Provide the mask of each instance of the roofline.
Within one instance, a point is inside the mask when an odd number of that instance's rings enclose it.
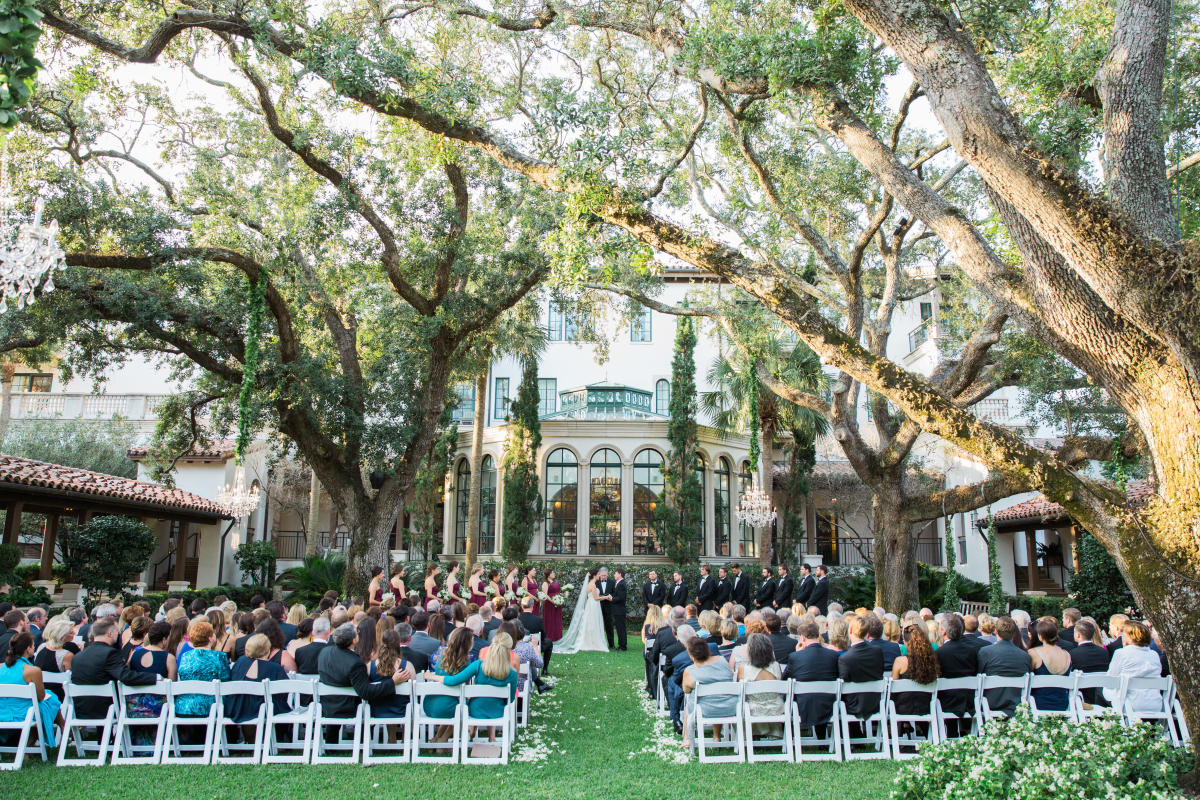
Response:
[[[175,517],[187,517],[212,522],[233,518],[226,514],[200,510],[112,496],[107,494],[86,492],[14,482],[0,479],[0,491],[8,491],[20,494],[29,494],[45,497],[58,497],[75,499],[82,503],[90,503],[125,508],[163,512],[162,516]]]

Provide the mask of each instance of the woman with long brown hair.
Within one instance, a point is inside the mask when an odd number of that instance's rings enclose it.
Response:
[[[457,674],[465,669],[470,662],[470,652],[474,639],[474,634],[465,627],[454,630],[436,662],[433,673],[425,673],[428,680],[443,680],[446,676]],[[454,697],[434,696],[425,699],[424,708],[426,715],[436,718],[453,718],[459,701]],[[435,736],[435,741],[445,741],[453,731],[450,725],[439,728]]]
[[[892,678],[910,680],[923,685],[930,685],[929,692],[921,691],[898,692],[891,695],[898,714],[907,715],[917,715],[929,712],[930,696],[935,690],[933,686],[940,675],[940,666],[926,633],[926,627],[918,621],[905,626],[902,633],[906,654],[895,658],[892,669]],[[919,735],[925,736],[924,723],[920,723]]]

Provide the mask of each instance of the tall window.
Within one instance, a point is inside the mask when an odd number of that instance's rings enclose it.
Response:
[[[475,386],[473,382],[460,382],[455,388],[458,400],[452,415],[454,421],[470,423],[473,419],[475,392]]]
[[[496,548],[497,494],[497,473],[492,456],[488,455],[482,460],[481,473],[482,481],[480,499],[480,530],[479,553],[494,553]]]
[[[669,415],[670,400],[671,394],[671,385],[669,381],[664,379],[657,380],[655,391],[655,409],[657,414],[664,415]]]
[[[705,470],[706,466],[703,454],[697,453],[695,463],[702,501],[702,505],[699,511],[698,532],[698,555],[702,556],[706,555],[705,528],[705,510],[703,506],[703,499],[706,495],[706,475]]]
[[[832,565],[840,564],[839,552],[838,511],[831,509],[818,509],[816,511],[816,543],[818,551],[823,557],[824,563]]]
[[[454,554],[464,554],[466,550],[466,545],[469,517],[468,513],[470,488],[470,467],[468,459],[461,459],[456,473],[455,490],[456,514]]]
[[[630,333],[632,342],[652,342],[652,323],[651,310],[640,305],[631,323]]]
[[[579,319],[576,315],[564,311],[555,301],[551,300],[548,307],[547,316],[547,338],[551,341],[577,341],[579,337]]]
[[[12,385],[12,392],[50,392],[52,384],[52,374],[18,374],[13,374]]]
[[[919,305],[919,309],[920,317],[923,322],[929,319],[933,316],[933,307],[932,302],[921,302]]]
[[[957,543],[957,560],[959,564],[966,564],[968,557],[966,545],[967,518],[965,514],[960,514],[953,517],[954,522],[957,528],[956,545]]]
[[[740,520],[738,530],[739,542],[737,556],[744,558],[757,558],[757,543],[753,527]],[[738,477],[739,491],[739,497],[744,496],[750,489],[752,485],[752,468],[749,461],[743,461]]]
[[[494,380],[494,388],[493,397],[494,401],[493,420],[507,420],[509,416],[509,411],[511,400],[509,395],[510,379],[506,377],[496,377]]]
[[[730,547],[732,520],[730,503],[731,499],[731,469],[730,462],[723,457],[718,460],[717,468],[714,472],[714,525],[715,529],[714,548],[716,556],[728,556]]]
[[[577,516],[579,471],[576,457],[570,450],[559,448],[550,453],[546,466],[546,493],[545,554],[575,554],[577,550]]]
[[[614,450],[604,448],[595,453],[590,464],[590,508],[589,547],[591,555],[619,555],[621,546],[621,460]]]
[[[653,449],[644,449],[635,456],[633,470],[634,493],[633,504],[633,555],[661,555],[663,551],[660,534],[660,526],[654,515],[664,489],[664,481],[662,473],[663,456]]]
[[[544,379],[538,378],[539,400],[538,416],[543,416],[557,412],[557,380],[553,378]]]

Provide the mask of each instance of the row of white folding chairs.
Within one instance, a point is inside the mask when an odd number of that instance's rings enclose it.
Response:
[[[1167,735],[1176,746],[1189,740],[1171,678],[1128,678],[1077,672],[1067,676],[978,676],[939,680],[934,684],[919,684],[913,681],[885,679],[866,683],[847,683],[843,681],[805,682],[786,680],[712,683],[696,686],[696,711],[689,723],[692,744],[702,762],[840,760],[913,758],[921,744],[942,742],[949,738],[949,722],[956,719],[960,732],[978,734],[982,723],[1005,714],[990,707],[987,692],[999,689],[1016,690],[1035,716],[1058,714],[1080,723],[1103,713],[1118,714],[1127,725],[1140,721],[1161,721]],[[831,707],[827,721],[802,720],[797,699],[813,695],[826,696]],[[1069,695],[1067,711],[1040,710],[1031,689],[1065,689]],[[754,715],[748,695],[777,693],[784,702],[779,715]],[[961,716],[944,709],[937,693],[955,690],[972,693],[967,713]],[[896,708],[896,695],[903,693],[927,694],[930,702],[920,713],[900,714]],[[846,700],[853,695],[878,696],[878,710],[864,719],[850,713]],[[736,713],[719,717],[704,714],[702,698],[719,697],[736,702]],[[1111,709],[1083,702],[1083,690],[1112,690],[1117,697]],[[1131,692],[1157,693],[1161,703],[1155,709],[1134,709]],[[755,726],[775,725],[775,732],[754,733]],[[711,750],[728,750],[726,755],[710,755]],[[720,725],[721,735],[706,735]]]
[[[427,760],[469,763],[506,763],[518,729],[517,703],[510,701],[507,687],[480,686],[448,687],[421,679],[397,686],[397,694],[410,697],[404,717],[379,717],[349,688],[328,686],[309,676],[273,681],[160,681],[151,686],[80,685],[71,683],[69,673],[46,674],[47,682],[60,684],[65,693],[58,765],[102,765],[110,759],[113,764],[208,763],[341,763],[362,761],[363,765]],[[18,745],[0,750],[15,755],[3,768],[18,769],[34,741],[44,761],[49,756],[40,733],[38,703],[33,702],[24,722],[6,723],[0,729],[20,730]],[[222,697],[249,696],[261,700],[256,718],[236,721],[226,716]],[[471,732],[477,727],[500,728],[500,756],[471,756],[472,746],[480,741]],[[503,700],[502,724],[492,719],[485,724],[470,714],[469,700],[490,696]],[[176,714],[174,701],[185,694],[210,697],[209,713],[201,717]],[[424,715],[423,698],[438,695],[456,698],[454,714],[448,719]],[[146,695],[156,696],[161,704],[157,717],[131,716],[128,699]],[[353,698],[355,713],[350,717],[330,717],[322,701],[337,697]],[[97,718],[79,716],[75,701],[83,697],[108,702],[105,716]],[[0,686],[0,697],[33,698],[33,686]],[[434,729],[451,729],[449,740],[441,742]],[[198,731],[192,742],[178,734],[186,728]],[[147,742],[134,742],[135,732],[150,735]],[[417,718],[423,720],[426,736],[418,736]],[[281,698],[286,709],[276,712],[274,699]],[[418,751],[422,747],[439,751],[434,757]],[[233,735],[240,728],[246,739]]]

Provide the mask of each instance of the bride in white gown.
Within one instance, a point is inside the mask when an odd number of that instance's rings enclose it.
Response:
[[[588,580],[584,588],[580,593],[569,627],[562,639],[554,643],[554,654],[570,654],[582,651],[595,651],[608,652],[608,647],[596,585],[596,577],[598,570],[594,569],[588,573]]]

